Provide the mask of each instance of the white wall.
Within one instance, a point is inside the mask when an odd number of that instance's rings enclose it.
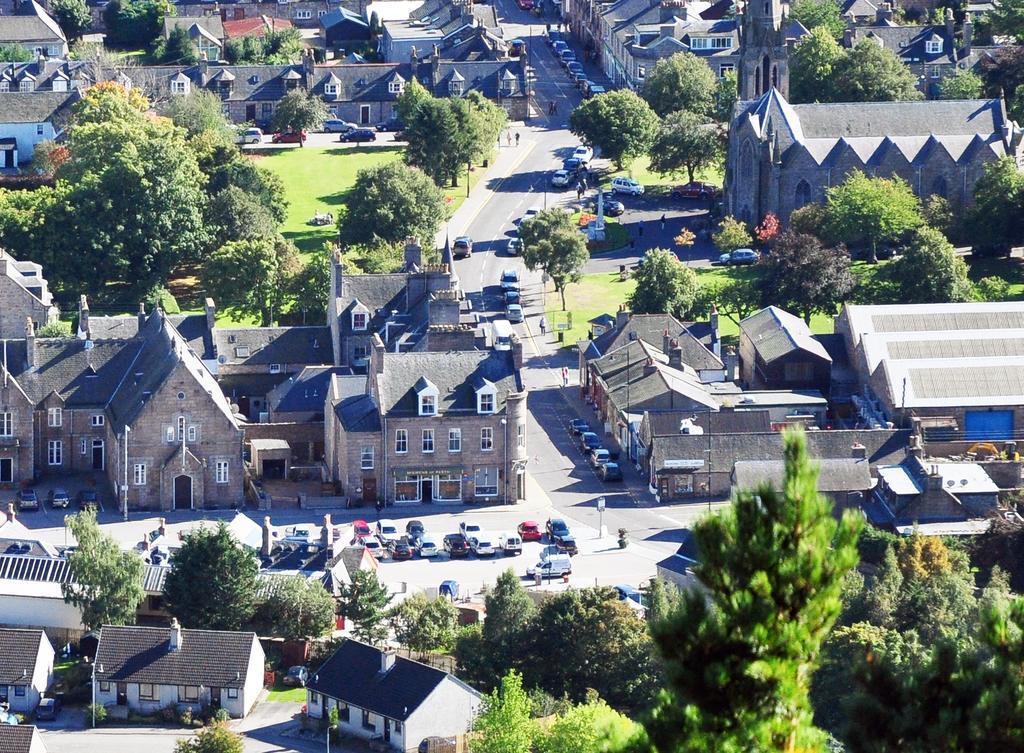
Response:
[[[65,603],[62,598],[49,598],[36,595],[25,596],[0,592],[0,601],[3,605],[0,615],[0,626],[19,627],[37,627],[45,629],[54,628],[76,631],[83,631],[84,627],[81,620],[81,612],[77,607]]]
[[[18,165],[23,165],[31,160],[36,146],[41,141],[54,139],[55,133],[53,126],[49,123],[4,123],[0,115],[0,138],[15,138],[17,142]]]
[[[480,706],[481,700],[479,694],[451,676],[447,676],[421,705],[409,717],[404,730],[407,750],[414,750],[424,738],[432,736],[451,736],[466,733],[471,727]]]
[[[265,659],[265,653],[257,638],[254,634],[253,639],[253,646],[244,687],[239,699],[233,701],[227,698],[226,689],[222,690],[221,701],[223,707],[227,709],[232,716],[242,717],[247,714],[255,703],[263,687],[263,683]]]

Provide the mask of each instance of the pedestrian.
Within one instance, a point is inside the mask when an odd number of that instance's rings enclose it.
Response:
[[[539,323],[539,326],[542,334],[546,334],[547,325],[546,318],[542,316]]]
[[[664,231],[666,224],[666,216],[667,215],[663,214],[660,221],[661,225],[661,230]]]
[[[519,146],[520,138],[520,134],[517,132],[515,135],[515,142],[517,147]]]
[[[586,174],[584,174],[584,175],[581,179],[580,184],[584,192],[588,189],[588,184]]]
[[[631,237],[630,242],[630,248],[631,252],[635,251],[636,239]]]
[[[638,238],[642,238],[643,236],[643,223],[639,221],[638,226]]]
[[[512,143],[512,139],[511,130],[506,133],[507,146],[511,147]]]
[[[562,368],[562,375],[563,387],[568,387],[569,376],[568,367],[564,366]]]
[[[552,113],[557,115],[558,111],[558,109],[557,102],[552,102],[554,112]]]

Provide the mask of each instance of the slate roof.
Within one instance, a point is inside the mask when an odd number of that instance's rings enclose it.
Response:
[[[739,325],[742,334],[750,338],[759,356],[769,364],[793,352],[803,350],[828,362],[832,360],[822,344],[813,338],[807,325],[802,319],[774,306],[769,306],[742,320]]]
[[[588,359],[608,353],[635,339],[640,339],[658,348],[662,347],[665,332],[679,341],[679,345],[683,350],[683,362],[699,370],[713,370],[725,368],[720,359],[701,342],[701,336],[705,333],[696,331],[706,323],[681,323],[669,314],[631,314],[628,323],[620,328],[614,327],[592,341],[593,348],[587,350]]]
[[[223,41],[225,37],[225,31],[220,14],[213,14],[204,16],[166,16],[163,20],[163,32],[164,38],[169,38],[170,33],[176,28],[184,28],[188,31],[194,25],[205,31],[207,36],[219,42]]]
[[[268,400],[271,410],[277,412],[296,412],[323,411],[332,378],[338,374],[340,384],[349,385],[361,392],[366,382],[366,375],[352,376],[349,368],[316,366],[303,368],[301,372],[288,378],[270,395]]]
[[[751,433],[771,431],[770,413],[766,410],[721,410],[716,412],[698,412],[694,421],[692,411],[669,411],[659,412],[649,411],[645,413],[644,420],[645,425],[642,430],[646,436],[657,436],[676,435],[680,433],[680,421],[690,420],[698,426],[713,433]]]
[[[228,329],[214,328],[213,339],[219,363],[241,365],[297,364],[316,365],[329,364],[333,360],[331,335],[329,327],[309,326]],[[240,355],[238,348],[248,348],[248,355]]]
[[[96,681],[137,682],[170,685],[204,685],[208,687],[241,688],[245,685],[253,645],[256,641],[255,633],[245,632],[181,629],[181,645],[178,651],[169,651],[171,628],[107,625],[102,628],[95,661]]]
[[[0,628],[0,685],[30,685],[35,669],[35,663],[41,641],[47,640],[42,629],[28,629]]]
[[[347,22],[360,27],[364,27],[367,33],[369,32],[369,24],[363,17],[345,8],[339,7],[320,17],[319,21],[321,28],[328,29],[339,24]]]
[[[0,44],[40,42],[49,43],[66,42],[66,37],[54,19],[34,0],[23,0],[15,14],[0,14]]]
[[[187,314],[185,315],[166,315],[166,319],[177,331],[186,342],[193,352],[203,359],[213,359],[213,342],[207,323],[205,314]],[[138,333],[138,316],[96,316],[89,314],[89,335],[94,341],[114,339],[126,340],[136,337]]]
[[[41,58],[29,62],[7,63],[0,63],[0,80],[8,80],[11,90],[17,92],[20,81],[23,77],[31,77],[34,91],[55,91],[54,81],[63,80],[68,82],[66,87],[69,91],[74,80],[86,86],[89,82],[89,73],[87,64],[82,61],[73,61],[48,58]]]
[[[0,724],[0,752],[5,753],[32,753],[33,738],[37,736],[36,727],[32,725],[24,725]]]
[[[519,373],[514,366],[511,351],[476,351],[388,353],[383,354],[383,371],[376,376],[381,409],[385,415],[404,416],[418,415],[418,399],[414,387],[419,378],[428,375],[439,391],[437,410],[439,415],[477,412],[477,401],[474,386],[482,378],[495,385],[495,412],[500,414],[504,410],[507,393],[523,391]]]
[[[869,26],[853,27],[853,39],[855,43],[865,39],[879,41],[885,49],[891,51],[907,63],[935,65],[940,64],[955,65],[960,57],[960,51],[955,46],[955,39],[948,36],[944,25],[909,26],[873,24]],[[939,41],[943,44],[939,53],[926,53],[926,41]]]
[[[378,330],[388,318],[392,310],[397,310],[401,314],[408,313],[408,301],[407,290],[409,275],[404,273],[373,275],[344,275],[338,297],[339,324],[342,334],[351,334],[351,314],[358,303],[368,310],[370,318],[368,332]]]
[[[278,101],[289,91],[284,78],[288,73],[295,73],[301,77],[301,65],[235,65],[210,63],[205,67],[201,64],[190,66],[148,66],[123,71],[131,78],[133,74],[140,81],[150,84],[159,96],[169,96],[171,80],[180,74],[185,75],[195,86],[220,92],[215,76],[220,72],[226,70],[231,72],[235,79],[224,101]]]
[[[309,680],[307,687],[342,702],[395,720],[404,721],[419,708],[447,677],[461,686],[466,692],[479,697],[477,692],[441,670],[401,657],[395,657],[393,666],[385,673],[381,673],[381,650],[348,638]],[[438,714],[445,710],[439,706]]]
[[[12,92],[0,92],[0,123],[36,123],[53,122],[55,129],[59,131],[63,128],[62,117],[79,96],[78,92],[59,92],[45,91],[23,92],[14,91]]]
[[[867,491],[873,486],[868,461],[849,458],[842,459],[822,459],[818,461],[819,471],[817,486],[819,492]],[[753,490],[765,483],[770,483],[775,489],[780,489],[784,480],[785,470],[785,460],[754,460],[752,461],[737,461],[734,466],[733,484],[737,488]]]
[[[345,398],[336,403],[334,407],[336,414],[348,432],[379,432],[381,425],[378,407],[373,398],[368,395],[360,395]]]
[[[35,342],[35,366],[14,374],[22,388],[33,402],[38,403],[56,391],[68,407],[94,406],[103,409],[142,349],[142,343],[120,340],[91,341],[92,347],[87,347],[86,341],[75,338],[37,338]]]

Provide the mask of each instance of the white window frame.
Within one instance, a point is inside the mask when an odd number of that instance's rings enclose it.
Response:
[[[52,407],[54,408],[49,408],[47,413],[48,419],[47,423],[49,427],[58,428],[62,426],[62,409],[59,407]]]
[[[735,65],[731,63],[727,63],[719,65],[719,78],[723,78],[727,75],[735,71]]]
[[[135,463],[133,466],[133,486],[145,486],[147,482],[147,467],[145,463]]]
[[[91,426],[96,427],[100,427],[105,425],[105,416],[102,414],[93,414],[91,417]]]
[[[484,415],[490,415],[496,412],[496,396],[494,392],[488,391],[482,391],[477,394],[478,406],[478,413]],[[487,403],[489,403],[489,409],[487,404]]]
[[[354,311],[352,314],[352,329],[356,331],[364,331],[368,328],[369,318],[368,312],[362,311]],[[361,325],[358,323],[361,319]]]
[[[227,697],[230,699],[238,699],[238,688],[227,688]]]
[[[63,466],[63,444],[61,440],[49,440],[47,448],[47,458],[49,466]]]
[[[419,395],[419,416],[437,416],[437,396],[432,393],[425,392]]]
[[[480,437],[480,448],[481,452],[491,452],[494,448],[494,434],[493,427],[482,427]]]
[[[427,428],[422,430],[421,435],[421,451],[425,454],[432,454],[435,450],[435,437],[433,428]]]
[[[732,39],[729,37],[691,37],[690,44],[691,49],[696,50],[724,50],[732,48]]]
[[[215,466],[215,483],[220,484],[228,484],[230,479],[229,472],[229,462],[226,460],[217,460]]]
[[[82,437],[80,443],[80,455],[86,455],[88,451],[88,442],[87,438]]]
[[[325,84],[324,89],[325,94],[332,95],[336,95],[338,92],[338,88],[336,84]]]
[[[460,81],[450,81],[449,84],[449,91],[450,95],[455,96],[462,96],[464,89],[464,82]]]
[[[388,87],[389,93],[394,94],[402,94],[404,91],[404,82],[398,81],[390,81]]]
[[[361,470],[374,470],[374,448],[371,444],[370,446],[365,446],[361,449],[360,464]]]
[[[943,50],[943,42],[938,41],[929,40],[925,42],[925,50],[926,54],[940,54]]]
[[[524,423],[517,423],[517,444],[519,448],[525,448],[526,444],[526,427]]]
[[[408,451],[408,429],[396,429],[395,440],[395,454],[406,454]]]
[[[312,18],[312,10],[302,10],[296,9],[294,17],[298,20],[308,20]]]
[[[5,412],[0,412],[0,437],[13,437],[13,413],[9,411]]]
[[[271,363],[269,366],[269,373],[274,374],[279,374],[281,371],[281,363]]]
[[[172,93],[173,94],[183,95],[187,93],[188,89],[188,83],[181,81],[176,81],[171,83]]]
[[[173,425],[165,427],[165,442],[175,442],[175,428]]]
[[[196,442],[198,433],[198,427],[194,425],[189,425],[187,431],[187,442]]]
[[[448,433],[448,453],[461,453],[461,428],[451,428]]]

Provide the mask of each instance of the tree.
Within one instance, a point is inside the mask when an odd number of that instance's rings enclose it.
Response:
[[[931,303],[964,302],[974,299],[974,290],[965,261],[940,231],[929,227],[921,227],[915,233],[910,243],[903,251],[902,255],[888,266],[888,270],[892,279],[899,288],[900,294],[899,300],[904,303]]]
[[[259,315],[262,326],[272,326],[275,309],[280,309],[286,290],[286,283],[300,266],[294,245],[278,236],[228,241],[209,256],[203,265],[202,280],[207,292],[224,306],[244,314]]]
[[[895,52],[878,44],[875,40],[863,39],[838,60],[833,69],[834,101],[843,102],[900,101],[922,99],[923,95],[916,88],[917,78]]]
[[[460,107],[455,99],[430,98],[418,104],[412,112],[411,119],[405,123],[404,133],[407,143],[404,159],[407,164],[421,168],[438,186],[457,185],[458,174],[467,168],[472,156],[471,134],[466,130],[460,117]]]
[[[819,26],[798,43],[792,54],[790,66],[790,98],[793,103],[828,102],[833,101],[832,86],[833,71],[838,62],[846,54],[829,29],[824,26]],[[823,0],[823,4],[833,0]]]
[[[283,576],[274,578],[267,582],[266,598],[257,610],[256,622],[267,630],[269,635],[287,640],[299,640],[316,639],[330,632],[334,624],[334,602],[332,596],[318,580],[306,580],[300,576]]]
[[[252,160],[242,156],[236,148],[232,148],[229,158],[209,166],[207,191],[212,197],[231,186],[236,186],[257,199],[266,208],[277,223],[283,223],[286,217],[288,203],[283,182],[279,175],[256,165]]]
[[[939,84],[939,98],[949,100],[975,99],[982,96],[983,88],[983,83],[981,78],[971,70],[964,69],[942,79]]]
[[[686,111],[676,111],[664,118],[650,151],[650,161],[651,169],[661,174],[676,174],[685,169],[689,181],[695,181],[695,172],[721,163],[724,153],[723,137],[720,129],[706,118]]]
[[[539,739],[536,747],[540,753],[594,753],[600,750],[622,750],[638,732],[639,726],[627,717],[612,708],[598,697],[585,703],[573,706],[557,718]]]
[[[380,582],[375,572],[359,569],[352,577],[352,582],[341,587],[339,598],[340,614],[356,623],[353,633],[359,640],[376,645],[383,643],[387,636],[386,609],[393,597],[385,585]]]
[[[20,44],[0,44],[0,62],[7,62],[14,63],[31,61],[33,58],[32,54]]]
[[[770,253],[762,262],[763,274],[759,281],[763,306],[775,305],[800,314],[809,324],[812,314],[819,313],[834,315],[853,291],[856,281],[851,271],[849,255],[842,246],[826,248],[817,237],[786,231],[777,237]]]
[[[713,234],[712,239],[718,249],[724,252],[730,252],[739,248],[749,247],[753,242],[753,238],[746,224],[741,220],[728,216],[722,220],[719,231]]]
[[[643,97],[657,114],[662,118],[679,111],[685,111],[702,116],[710,115],[714,108],[718,81],[705,60],[689,52],[680,52],[660,60],[647,72],[642,91]]]
[[[570,116],[570,130],[587,144],[600,149],[602,156],[614,161],[619,170],[637,157],[647,153],[657,134],[659,121],[657,116],[650,106],[634,92],[627,90],[616,90],[587,99],[573,110]]]
[[[458,617],[457,612],[451,601],[445,598],[429,599],[422,593],[416,593],[390,609],[388,616],[397,641],[411,650],[423,654],[433,651],[445,652],[451,650],[455,642]]]
[[[154,51],[154,55],[160,63],[167,65],[193,65],[198,62],[199,57],[197,48],[193,43],[186,27],[182,25],[176,25],[170,32],[165,40],[161,39]]]
[[[1024,242],[1024,229],[1019,221],[1024,204],[1024,175],[1018,169],[1013,157],[1005,157],[984,165],[982,175],[976,182],[973,190],[974,204],[967,215],[966,222],[968,234],[972,241],[974,253],[980,256],[1009,254],[1011,247]]]
[[[187,95],[171,97],[163,108],[163,114],[170,118],[174,124],[184,129],[190,139],[206,133],[220,134],[226,140],[231,140],[236,130],[226,117],[221,98],[213,92],[203,88],[193,88]]]
[[[161,33],[161,26],[165,8],[164,4],[158,0],[111,0],[103,9],[103,18],[107,31],[107,44],[124,49],[149,48]]]
[[[574,225],[570,215],[558,208],[543,211],[520,225],[520,234],[523,244],[522,256],[527,268],[533,271],[541,268],[550,279],[561,298],[563,312],[565,309],[565,289],[569,284],[580,281],[582,270],[589,257],[585,238]]]
[[[645,725],[649,751],[791,751],[819,749],[825,735],[812,726],[808,690],[822,643],[840,613],[842,581],[858,560],[856,542],[862,523],[853,511],[847,511],[839,522],[831,514],[831,503],[817,491],[817,470],[807,456],[804,434],[792,431],[784,435],[785,477],[780,491],[766,483],[755,490],[739,490],[727,511],[703,518],[693,529],[702,558],[695,571],[704,588],[683,593],[681,606],[668,619],[651,627],[668,675],[668,686]]]
[[[199,528],[186,535],[182,545],[173,559],[165,580],[164,595],[168,610],[186,627],[197,629],[224,630],[238,630],[248,623],[254,612],[256,604],[258,563],[254,553],[238,544],[222,521],[214,528]]]
[[[231,241],[244,240],[268,240],[273,238],[277,231],[277,223],[267,208],[254,196],[232,185],[214,195],[208,204],[206,212],[207,227],[212,236],[212,246],[219,247]]]
[[[669,617],[679,603],[680,597],[680,592],[678,588],[659,577],[654,577],[650,579],[645,598],[647,609],[646,615],[649,623],[656,624]]]
[[[699,290],[699,283],[696,272],[681,262],[672,251],[658,248],[647,251],[634,274],[636,286],[628,298],[628,305],[631,311],[637,314],[655,314],[668,313],[680,320],[685,320],[696,302]]]
[[[306,89],[298,87],[288,92],[280,101],[274,111],[272,122],[272,127],[277,131],[282,132],[286,131],[299,132],[305,130],[321,130],[323,122],[329,115],[326,105],[321,98],[310,94]],[[300,139],[300,146],[304,146],[304,141]]]
[[[1004,278],[996,276],[987,276],[978,280],[975,284],[975,290],[976,298],[981,301],[988,301],[993,302],[1010,300],[1011,295],[1009,282]]]
[[[405,86],[402,93],[395,102],[394,111],[400,121],[408,125],[413,121],[421,104],[428,102],[434,98],[417,79],[413,78]]]
[[[242,737],[228,727],[226,723],[215,722],[198,730],[194,736],[180,739],[175,742],[174,753],[242,753],[244,748]]]
[[[68,566],[72,577],[60,584],[64,601],[81,609],[82,623],[87,630],[95,630],[106,624],[113,625],[135,624],[137,607],[146,596],[142,587],[144,563],[135,551],[124,551],[113,537],[101,531],[97,521],[95,508],[87,506],[79,513],[67,517],[66,523],[77,544],[77,548],[68,555]]]
[[[399,244],[412,235],[427,243],[432,243],[438,228],[447,215],[444,194],[423,170],[398,163],[389,163],[360,170],[348,195],[346,211],[339,217],[339,236],[342,244],[359,245]]]
[[[1019,0],[1000,0],[993,5],[987,16],[993,35],[1009,36],[1020,42],[1024,39],[1024,4]]]
[[[471,132],[471,141],[472,161],[477,162],[490,157],[501,134],[506,128],[508,121],[508,114],[504,109],[488,99],[480,91],[471,91],[466,95],[465,100],[469,108],[469,121]]]
[[[92,25],[92,18],[85,0],[50,0],[49,5],[49,10],[51,14],[61,28],[69,42],[73,42],[79,39]]]
[[[485,612],[494,619],[484,621],[482,637],[487,649],[488,658],[498,677],[508,668],[516,667],[516,657],[520,654],[522,637],[536,612],[536,606],[522,585],[520,578],[509,568],[502,572],[498,577],[494,587],[485,598]]]
[[[283,65],[297,62],[303,51],[301,32],[296,27],[269,32],[260,37],[250,36],[228,40],[224,48],[224,59],[231,64],[270,64]]]
[[[481,712],[476,718],[473,728],[476,734],[470,739],[470,753],[530,753],[533,743],[538,733],[537,727],[531,715],[532,703],[523,688],[523,677],[512,669],[502,678],[500,688],[495,688],[490,695],[484,698]]]
[[[893,242],[922,224],[920,203],[908,184],[900,178],[882,178],[870,177],[855,169],[848,176],[844,182],[827,189],[827,208],[826,231],[831,238],[839,239],[848,245],[866,245],[870,250],[871,261],[877,260],[877,247],[879,243]]]
[[[756,280],[750,277],[734,276],[712,288],[707,295],[710,301],[716,304],[720,312],[726,316],[736,324],[760,308],[761,300],[761,293]]]
[[[800,23],[810,31],[820,27],[825,28],[834,39],[840,39],[846,28],[846,22],[842,15],[842,8],[833,0],[797,0],[791,7],[790,17]]]
[[[322,321],[327,306],[330,289],[331,259],[332,247],[329,243],[319,250],[315,250],[302,266],[289,280],[289,292],[295,302],[294,306],[302,311],[302,323],[306,323],[307,312],[312,313],[315,321],[310,322]]]
[[[716,88],[715,99],[715,105],[713,114],[716,121],[728,124],[732,119],[735,106],[738,99],[738,80],[734,71],[729,71],[720,77]]]

